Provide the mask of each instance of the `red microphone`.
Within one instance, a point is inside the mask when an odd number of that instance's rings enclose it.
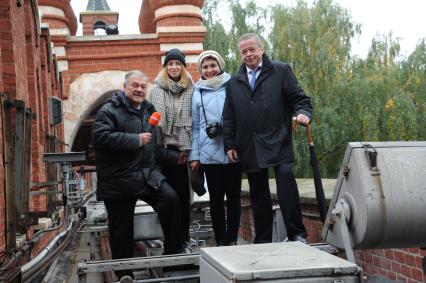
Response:
[[[159,125],[161,117],[161,114],[158,112],[154,112],[150,117],[148,122],[149,124],[147,130],[147,131],[151,133],[154,128],[155,127]]]

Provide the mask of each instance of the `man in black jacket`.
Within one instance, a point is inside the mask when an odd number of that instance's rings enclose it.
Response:
[[[238,46],[243,62],[236,75],[229,80],[227,87],[227,94],[223,112],[225,152],[232,161],[240,160],[242,165],[247,173],[250,191],[250,198],[254,216],[255,226],[255,243],[264,243],[272,241],[272,205],[268,179],[268,167],[274,167],[278,199],[283,215],[289,240],[306,242],[306,229],[303,225],[297,185],[291,170],[291,166],[294,159],[293,154],[291,128],[292,116],[295,115],[298,123],[305,125],[309,123],[312,115],[312,109],[310,98],[305,95],[289,65],[281,62],[273,62],[263,53],[262,42],[256,34],[245,34],[238,40]]]
[[[153,105],[145,100],[148,84],[148,78],[140,71],[131,71],[125,75],[124,92],[115,93],[100,109],[97,113],[92,132],[92,142],[96,153],[97,183],[97,198],[104,201],[108,216],[108,225],[112,256],[113,259],[134,257],[133,218],[137,199],[141,199],[153,207],[158,214],[164,235],[164,254],[170,254],[179,253],[181,241],[179,232],[180,226],[180,210],[178,197],[174,190],[165,182],[165,178],[155,167],[155,131],[151,134],[148,130],[148,121],[150,116],[155,110]],[[133,275],[131,271],[116,272],[119,277]]]

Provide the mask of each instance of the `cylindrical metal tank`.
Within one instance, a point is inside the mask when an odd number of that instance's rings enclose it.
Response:
[[[330,220],[334,207],[342,200],[349,205],[345,214],[349,230],[349,236],[353,249],[393,248],[426,247],[426,142],[374,142],[370,143],[354,142],[348,145],[341,167],[328,213],[326,223],[323,229],[323,237],[325,241],[336,247],[343,248],[342,236]]]

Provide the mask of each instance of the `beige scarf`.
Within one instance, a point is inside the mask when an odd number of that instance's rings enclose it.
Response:
[[[179,82],[174,82],[173,80],[169,80],[169,82],[164,82],[160,75],[155,79],[155,83],[150,90],[150,100],[157,112],[158,112],[162,115],[159,126],[161,126],[163,133],[168,136],[177,136],[178,138],[180,150],[191,150],[192,132],[191,128],[192,124],[191,111],[192,95],[194,90],[192,84],[187,88]],[[173,98],[180,95],[179,107],[177,113],[173,113]]]

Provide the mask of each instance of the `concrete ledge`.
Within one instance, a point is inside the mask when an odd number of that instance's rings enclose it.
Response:
[[[316,205],[317,203],[315,193],[314,179],[296,179],[299,188],[300,200],[301,204],[309,204]],[[323,187],[327,205],[328,205],[332,197],[336,181],[336,179],[322,179]],[[272,200],[277,200],[276,186],[275,179],[270,179],[269,182]],[[247,179],[242,179],[242,196],[249,196],[249,187]]]

